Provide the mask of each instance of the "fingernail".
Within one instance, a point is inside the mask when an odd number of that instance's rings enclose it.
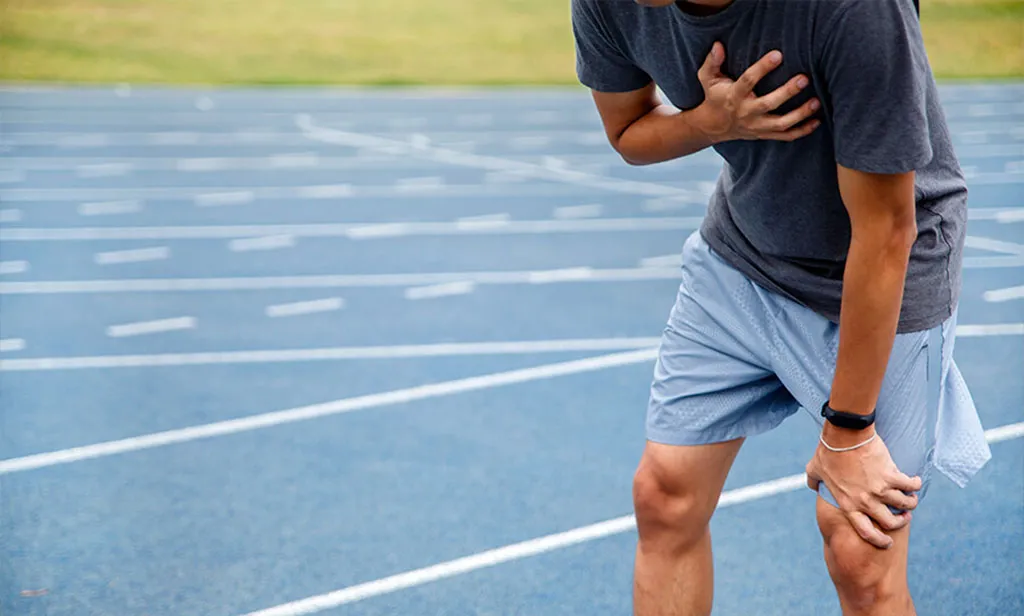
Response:
[[[813,99],[810,104],[810,108],[815,111],[817,111],[820,107],[820,101],[816,99]]]
[[[781,52],[777,51],[772,51],[769,55],[770,60],[774,63],[778,63],[782,61],[782,56]]]
[[[797,84],[799,88],[805,88],[809,83],[809,81],[806,77],[802,76],[798,78]]]

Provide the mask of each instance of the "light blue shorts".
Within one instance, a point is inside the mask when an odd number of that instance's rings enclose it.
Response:
[[[682,283],[662,339],[648,406],[646,429],[649,441],[672,445],[699,445],[752,436],[774,428],[802,407],[820,424],[820,410],[830,392],[838,346],[838,326],[809,309],[757,285],[716,255],[696,232],[687,241],[683,250]],[[938,328],[897,335],[876,409],[876,428],[900,470],[911,476],[920,476],[926,484],[934,466],[962,487],[991,457],[972,398],[952,356],[955,337],[955,315]],[[820,494],[834,505],[834,500],[824,487]],[[808,456],[817,444],[808,443]]]

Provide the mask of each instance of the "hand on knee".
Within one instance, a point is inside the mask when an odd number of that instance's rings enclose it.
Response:
[[[702,503],[693,490],[678,485],[670,486],[659,480],[658,475],[641,465],[634,478],[633,493],[635,511],[640,538],[640,549],[680,553],[688,550],[704,538],[715,503]]]

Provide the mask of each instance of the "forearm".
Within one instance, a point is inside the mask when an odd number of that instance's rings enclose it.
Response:
[[[700,108],[681,112],[668,105],[659,105],[628,126],[612,143],[626,162],[635,165],[648,165],[675,159],[695,153],[714,144],[714,140],[699,128],[701,112]]]
[[[830,401],[834,409],[866,415],[874,410],[884,378],[897,329],[910,253],[916,231],[912,224],[901,226],[890,222],[889,228],[867,230],[859,233],[855,229],[848,254],[844,277],[839,336],[840,342]]]

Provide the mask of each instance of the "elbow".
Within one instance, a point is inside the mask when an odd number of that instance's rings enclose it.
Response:
[[[623,161],[628,165],[637,167],[650,165],[657,161],[645,159],[636,155],[631,149],[623,146],[620,139],[611,143],[613,147]]]
[[[918,236],[918,231],[916,220],[911,216],[909,217],[894,217],[887,220],[879,220],[868,228],[853,227],[853,241],[872,246],[871,250],[900,260],[908,259]]]

